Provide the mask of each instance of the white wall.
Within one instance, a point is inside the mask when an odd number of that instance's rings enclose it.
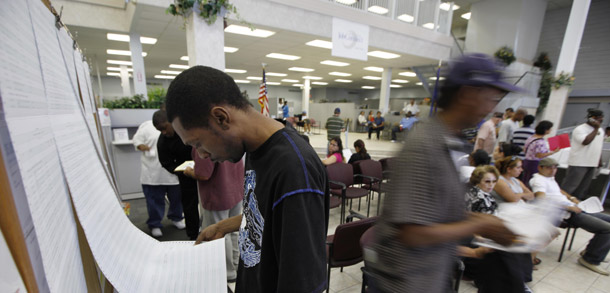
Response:
[[[583,36],[575,68],[573,75],[576,77],[570,97],[585,96],[603,96],[610,97],[610,16],[610,1],[604,0],[593,0],[591,3]],[[538,52],[548,52],[552,64],[556,65],[558,58],[571,8],[565,8],[547,11],[541,35]]]

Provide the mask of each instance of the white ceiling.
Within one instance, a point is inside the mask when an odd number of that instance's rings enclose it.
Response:
[[[257,25],[256,27],[277,32],[271,37],[261,38],[225,33],[225,46],[236,47],[240,50],[234,53],[225,53],[226,68],[248,70],[245,74],[229,74],[236,79],[245,79],[249,76],[262,76],[261,63],[267,63],[267,72],[286,73],[285,77],[268,77],[268,81],[279,82],[283,79],[294,79],[302,82],[302,76],[309,75],[322,77],[322,82],[328,82],[328,85],[321,86],[313,85],[313,87],[338,87],[355,89],[364,86],[373,86],[378,89],[381,82],[376,80],[365,80],[363,76],[376,76],[381,77],[381,73],[364,70],[366,66],[393,67],[392,79],[410,80],[408,84],[400,84],[404,86],[416,86],[417,78],[397,75],[413,66],[432,65],[437,64],[436,60],[401,54],[399,58],[387,60],[369,56],[368,61],[361,61],[331,56],[331,50],[304,45],[308,42],[319,38],[311,35]],[[138,5],[131,29],[142,36],[157,38],[157,43],[153,45],[143,44],[143,51],[149,54],[144,59],[147,79],[151,79],[155,75],[161,74],[160,70],[177,70],[169,68],[169,64],[187,64],[186,60],[181,62],[180,57],[187,55],[186,42],[186,33],[183,27],[183,19],[166,14],[163,8],[143,5]],[[94,74],[98,65],[102,77],[107,73],[106,67],[113,66],[106,63],[107,59],[131,61],[129,56],[107,55],[106,49],[129,50],[129,43],[106,40],[107,32],[122,33],[75,26],[69,26],[80,47],[93,66]],[[481,0],[456,0],[455,2],[462,7],[455,11],[453,27],[468,24],[460,15],[469,11],[471,4]],[[301,56],[300,60],[290,61],[269,58],[264,56],[273,52]],[[571,5],[572,0],[549,0],[548,9],[555,9]],[[347,67],[338,67],[319,64],[325,59],[350,63]],[[288,67],[304,67],[316,69],[312,73],[289,72]],[[341,77],[329,75],[333,71],[351,73],[350,77]],[[353,83],[337,83],[334,79],[351,79]],[[293,83],[282,82],[282,85],[289,86]],[[370,46],[369,51],[377,50]],[[257,80],[250,82],[257,85]]]

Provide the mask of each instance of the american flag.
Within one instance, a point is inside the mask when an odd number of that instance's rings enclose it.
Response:
[[[269,104],[267,96],[265,70],[263,66],[263,76],[261,85],[260,85],[258,102],[261,107],[261,112],[264,116],[269,117],[269,108],[268,104]]]

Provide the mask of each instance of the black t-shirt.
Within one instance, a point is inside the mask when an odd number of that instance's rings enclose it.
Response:
[[[181,188],[181,190],[187,190],[196,192],[197,188],[196,181],[192,178],[184,175],[183,172],[174,172],[174,169],[186,161],[192,160],[191,153],[192,147],[185,145],[177,134],[171,137],[167,137],[161,133],[157,143],[158,158],[161,164],[167,171],[178,176]]]
[[[367,153],[362,154],[358,153],[353,153],[348,162],[350,164],[354,163],[354,162],[362,160],[366,160],[371,159],[370,155]]]
[[[239,235],[240,260],[237,277],[236,292],[322,292],[326,286],[326,237],[328,225],[328,181],[325,168],[313,149],[292,128],[284,128],[275,133],[255,151],[247,154],[244,186],[243,215]]]

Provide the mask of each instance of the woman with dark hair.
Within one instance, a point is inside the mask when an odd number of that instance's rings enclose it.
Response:
[[[523,162],[523,174],[522,179],[526,186],[529,186],[529,181],[533,175],[538,172],[538,164],[541,159],[554,154],[560,150],[560,147],[550,152],[544,140],[544,136],[550,133],[551,128],[553,127],[553,123],[544,119],[536,126],[534,135],[533,135],[525,141],[524,148],[525,159]]]
[[[344,162],[344,158],[342,154],[342,152],[343,148],[341,139],[339,137],[335,137],[330,140],[328,150],[327,158],[323,159],[322,158],[322,163],[327,166],[336,163],[340,163]]]
[[[521,173],[523,169],[522,166],[522,161],[516,156],[511,156],[499,160],[495,162],[495,166],[499,171],[501,176],[499,178],[498,182],[494,188],[494,192],[502,199],[507,202],[517,202],[521,200],[530,200],[534,199],[534,193],[521,181],[517,178]]]
[[[371,159],[370,155],[368,154],[363,141],[359,139],[354,142],[354,147],[356,151],[350,158],[348,162],[350,164],[352,164],[357,161]]]

